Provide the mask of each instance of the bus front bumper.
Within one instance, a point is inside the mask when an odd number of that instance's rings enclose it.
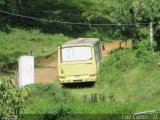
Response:
[[[88,82],[95,82],[96,80],[96,75],[95,74],[93,75],[87,75],[81,76],[83,75],[79,75],[75,76],[77,75],[73,76],[69,76],[63,77],[59,76],[59,79],[60,83],[75,83]]]

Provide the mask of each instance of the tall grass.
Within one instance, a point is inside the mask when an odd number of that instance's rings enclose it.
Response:
[[[48,54],[56,50],[58,46],[69,39],[70,38],[65,36],[62,34],[56,34],[54,35],[41,33],[39,30],[32,29],[34,30],[13,29],[11,33],[8,33],[0,32],[0,40],[1,46],[0,53],[4,53],[19,52],[25,52],[29,54],[32,49],[35,55],[36,56]],[[47,49],[47,52],[45,53],[42,52],[43,49]]]
[[[158,66],[158,62],[160,58],[158,53],[153,53],[148,44],[148,42],[144,41],[137,43],[138,48],[137,46],[133,51],[132,49],[126,50],[122,50],[112,53],[109,57],[104,59],[101,63],[100,65],[100,69],[96,87],[98,88],[96,89],[103,89],[103,91],[107,91],[107,93],[105,94],[111,93],[115,96],[115,101],[120,102],[128,102],[126,101],[135,102],[139,102],[141,101],[150,103],[152,101],[158,102],[158,95],[154,93],[158,93],[159,89],[158,87],[159,81],[160,67]],[[143,43],[143,47],[142,49],[142,45]]]
[[[27,107],[24,113],[27,114],[41,114],[40,118],[38,119],[44,119],[42,118],[49,119],[57,119],[66,115],[70,113],[71,113],[71,108],[68,107],[68,103],[72,98],[69,92],[66,90],[61,89],[61,87],[59,84],[55,83],[50,83],[52,84],[37,84],[28,86],[29,90],[29,98],[25,103]]]

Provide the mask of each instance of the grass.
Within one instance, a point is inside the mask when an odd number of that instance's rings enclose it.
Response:
[[[102,82],[104,83],[98,85],[98,83],[92,88],[88,88],[70,89],[71,94],[79,99],[77,96],[81,97],[81,102],[76,106],[72,105],[74,103],[71,103],[71,109],[72,107],[76,113],[90,113],[94,114],[98,113],[100,114],[109,113],[113,114],[114,113],[135,113],[135,112],[151,110],[160,109],[159,100],[159,93],[160,91],[159,86],[160,84],[159,79],[160,71],[160,67],[155,64],[157,63],[152,63],[148,64],[140,64],[134,68],[124,72],[119,73],[122,75],[117,76],[117,78],[113,83],[109,83],[106,77],[105,82]],[[96,95],[98,100],[97,101],[92,103],[91,97],[92,93]],[[104,95],[105,99],[101,102],[100,97],[100,95]],[[84,95],[85,96],[85,100],[83,100]],[[113,75],[115,73],[109,73]],[[148,70],[146,73],[146,69]],[[83,101],[88,101],[86,102]],[[84,107],[81,106],[86,106]]]
[[[148,65],[140,64],[140,65],[133,69],[129,71],[120,74],[119,79],[115,79],[117,80],[113,82],[115,83],[107,83],[106,81],[105,85],[109,88],[104,87],[104,90],[106,90],[110,93],[111,92],[113,92],[115,96],[117,101],[123,102],[128,101],[134,102],[135,101],[139,102],[140,101],[157,101],[158,103],[158,96],[154,96],[156,91],[157,93],[159,90],[158,86],[159,82],[159,79],[160,69],[157,65],[157,67],[153,69],[147,69],[148,71],[146,72],[146,67],[150,66]],[[154,64],[153,65],[154,67]],[[106,80],[107,82],[107,79]]]
[[[62,34],[56,34],[54,35],[41,33],[39,30],[32,29],[34,30],[26,30],[13,28],[11,33],[8,33],[0,32],[0,38],[1,46],[0,53],[2,53],[5,51],[6,53],[21,52],[25,52],[26,54],[30,54],[30,50],[33,50],[34,55],[37,56],[42,56],[50,54],[54,51],[57,50],[57,46],[61,45],[63,43],[72,38],[67,37]]]

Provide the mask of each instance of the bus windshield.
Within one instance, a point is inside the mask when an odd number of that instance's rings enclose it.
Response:
[[[78,61],[82,61],[91,60],[92,58],[92,52],[91,47],[88,47],[84,46],[82,47],[68,47],[62,48],[62,52],[61,50],[62,56],[62,62],[69,62]]]

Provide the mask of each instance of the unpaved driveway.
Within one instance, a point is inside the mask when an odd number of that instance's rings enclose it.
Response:
[[[57,62],[54,62],[45,66],[40,67],[35,69],[35,82],[38,83],[45,83],[50,82],[56,78],[58,73],[57,68]]]

